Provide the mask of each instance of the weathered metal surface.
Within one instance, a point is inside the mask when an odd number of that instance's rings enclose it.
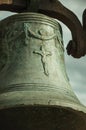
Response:
[[[23,14],[18,14],[10,17],[0,22],[0,80],[0,124],[1,122],[0,129],[2,130],[6,130],[7,127],[10,130],[20,130],[18,129],[26,130],[30,129],[31,130],[64,130],[86,130],[86,108],[79,101],[72,90],[67,77],[65,69],[64,56],[64,48],[62,38],[62,34],[61,27],[56,20],[52,19],[51,18],[41,14],[31,13],[21,13]]]
[[[76,58],[80,58],[80,57],[85,55],[86,53],[86,32],[84,32],[84,30],[80,22],[76,16],[73,12],[66,8],[57,0],[30,0],[32,1],[24,0],[18,0],[20,1],[13,0],[12,8],[11,6],[7,4],[6,8],[5,6],[4,8],[2,3],[0,7],[2,9],[4,9],[14,11],[20,11],[24,12],[25,10],[28,11],[36,12],[40,12],[47,15],[57,19],[61,21],[71,30],[72,34],[72,39],[69,43],[67,47],[68,56],[69,55],[71,55]]]

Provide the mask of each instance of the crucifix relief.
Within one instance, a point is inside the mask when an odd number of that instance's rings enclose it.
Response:
[[[46,50],[44,45],[43,44],[40,48],[39,52],[38,50],[37,52],[36,50],[32,52],[41,56],[41,60],[43,65],[44,72],[46,76],[49,76],[48,66],[47,61],[47,56],[51,56],[53,54],[51,52],[47,51]]]

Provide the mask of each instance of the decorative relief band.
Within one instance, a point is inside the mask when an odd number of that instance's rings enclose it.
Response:
[[[29,44],[29,40],[31,37],[34,38],[41,40],[41,43],[39,47],[38,45],[38,50],[32,50],[31,49],[32,53],[37,54],[41,56],[41,60],[43,67],[45,76],[49,76],[49,72],[47,58],[50,56],[52,56],[52,51],[51,53],[49,49],[48,51],[45,45],[46,44],[45,41],[55,39],[57,39],[58,43],[62,45],[62,44],[58,38],[58,34],[57,30],[56,30],[50,26],[49,26],[47,30],[46,25],[47,24],[42,23],[38,23],[42,26],[37,26],[35,30],[34,32],[34,30],[35,24],[33,28],[32,24],[33,26],[33,23],[27,22],[28,23],[22,22],[14,22],[16,23],[11,23],[10,26],[7,27],[2,30],[2,38],[3,38],[1,42],[3,43],[1,43],[2,45],[0,46],[7,46],[7,50],[2,50],[2,52],[3,52],[7,51],[8,55],[5,54],[7,53],[1,53],[1,50],[0,53],[0,71],[4,68],[6,64],[8,59],[10,60],[10,63],[16,55],[19,51],[20,50],[22,49],[24,45],[28,45]]]
[[[43,40],[49,40],[54,38],[58,36],[57,35],[56,33],[52,34],[46,30],[42,28],[35,30],[35,32],[33,31],[32,30],[30,26],[30,24],[28,24],[24,23],[25,32],[31,36],[38,39]]]

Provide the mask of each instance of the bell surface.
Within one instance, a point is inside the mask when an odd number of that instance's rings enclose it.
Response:
[[[62,32],[61,27],[56,20],[41,14],[37,13],[20,13],[5,19],[0,22],[0,130],[7,130],[5,129],[12,130],[86,130],[86,106],[82,105],[74,93],[70,85],[66,72],[64,58],[64,48],[62,38]]]

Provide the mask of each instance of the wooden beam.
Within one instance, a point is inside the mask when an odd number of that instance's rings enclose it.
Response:
[[[13,2],[13,0],[0,0],[0,5],[3,4],[12,4]]]
[[[27,9],[27,1],[29,0],[0,0],[0,10],[4,10],[16,12],[22,12]]]

